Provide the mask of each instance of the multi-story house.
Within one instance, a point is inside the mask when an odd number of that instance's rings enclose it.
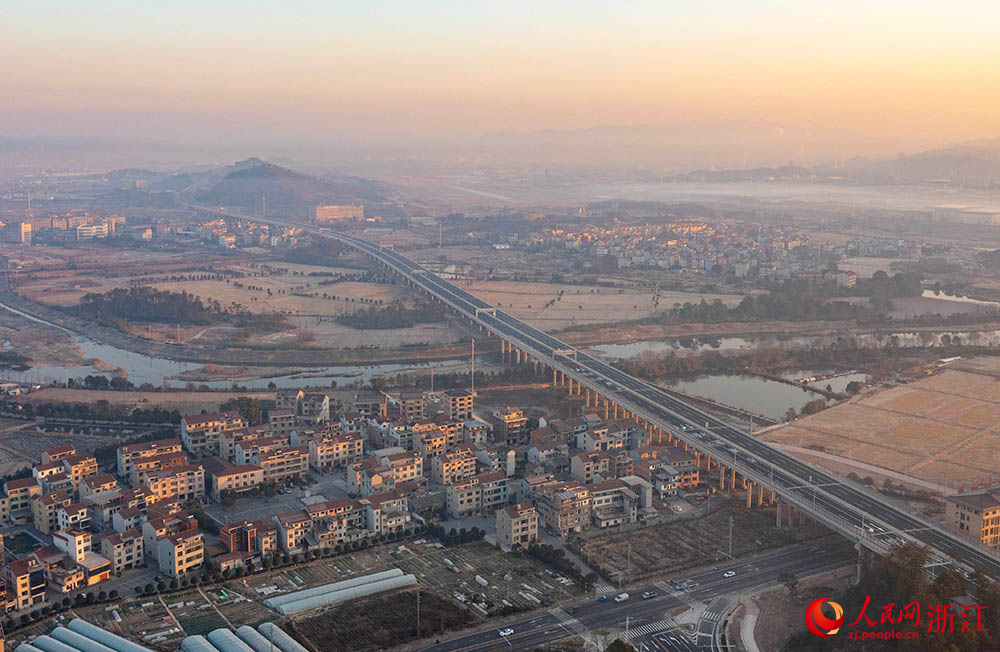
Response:
[[[287,553],[295,553],[303,550],[307,535],[312,531],[313,523],[311,518],[307,511],[302,509],[280,513],[271,518],[276,528],[278,546]]]
[[[220,454],[220,440],[223,432],[247,427],[247,421],[236,412],[219,412],[183,417],[181,424],[181,437],[184,447],[188,452],[197,457]]]
[[[466,421],[472,419],[474,408],[474,401],[477,395],[476,392],[466,389],[455,389],[444,392],[448,417],[453,420]]]
[[[38,495],[32,499],[33,519],[35,527],[44,534],[50,534],[59,528],[57,513],[59,509],[72,503],[72,497],[66,490],[58,492]]]
[[[254,459],[257,455],[263,454],[288,446],[290,441],[287,435],[276,435],[272,436],[260,436],[244,439],[235,444],[234,451],[233,461],[238,464],[242,465],[255,463]]]
[[[476,450],[473,444],[462,444],[453,450],[434,457],[431,461],[431,479],[435,482],[442,485],[450,485],[460,480],[468,478],[476,474],[477,466]]]
[[[84,479],[98,474],[98,464],[95,456],[91,454],[75,454],[66,457],[61,460],[64,472],[71,478],[74,487],[78,487]]]
[[[494,440],[499,443],[505,443],[512,446],[516,446],[528,443],[530,431],[527,427],[527,419],[524,414],[523,410],[508,407],[504,410],[497,410],[489,417],[493,427]]]
[[[302,418],[303,422],[318,424],[325,423],[330,420],[330,409],[329,396],[324,393],[305,393],[302,398],[300,415]]]
[[[539,520],[537,511],[532,502],[522,502],[496,511],[496,535],[497,543],[501,549],[508,552],[516,548],[526,548],[538,541],[538,528]]]
[[[588,487],[591,499],[591,507],[593,523],[600,529],[632,523],[638,521],[639,495],[630,487],[621,480],[612,478]]]
[[[165,575],[176,578],[200,568],[204,562],[205,548],[202,535],[198,530],[192,530],[165,536],[158,539],[157,544],[159,568]]]
[[[1000,549],[1000,498],[996,492],[986,491],[945,496],[946,509],[945,513],[947,522],[963,537],[993,549]]]
[[[265,453],[259,453],[253,457],[252,462],[262,468],[265,483],[282,483],[294,479],[304,479],[308,473],[309,465],[309,451],[308,446],[290,446],[275,449]]]
[[[111,562],[111,572],[118,577],[126,570],[136,568],[141,568],[145,565],[143,546],[143,539],[141,531],[134,527],[108,536],[101,540],[101,554]]]
[[[176,467],[188,465],[189,461],[187,454],[179,450],[175,452],[167,452],[134,459],[132,465],[131,487],[145,486],[148,482],[148,474],[155,472],[169,470]]]
[[[497,510],[507,505],[510,497],[510,480],[503,472],[498,471],[481,474],[476,476],[482,493],[481,509],[482,515],[492,515]]]
[[[364,448],[364,437],[359,433],[352,432],[326,435],[312,439],[308,442],[309,458],[309,465],[318,471],[327,472],[337,467],[346,465],[362,457]]]
[[[480,514],[482,510],[482,489],[477,478],[473,476],[456,481],[446,487],[446,509],[449,516],[453,518],[465,518]]]
[[[63,551],[67,556],[84,569],[84,575],[87,586],[91,586],[106,580],[110,577],[111,569],[111,562],[106,558],[92,551],[92,533],[77,529],[62,529],[53,533],[53,542],[57,548]]]
[[[388,397],[380,392],[366,391],[355,395],[353,403],[353,410],[356,411],[363,417],[385,418],[388,410]]]
[[[34,477],[6,481],[3,487],[7,502],[6,510],[10,521],[16,525],[23,525],[33,520],[32,499],[42,494],[42,488]]]
[[[205,494],[205,476],[203,467],[199,464],[189,464],[158,471],[147,473],[147,484],[152,492],[154,502],[170,498],[176,498],[181,501],[189,501],[201,499]]]
[[[277,529],[270,519],[263,519],[251,522],[244,520],[223,525],[220,529],[219,535],[223,543],[230,552],[239,552],[248,553],[254,556],[270,555],[278,549]]]
[[[269,411],[268,416],[268,420],[269,430],[275,434],[286,435],[290,433],[296,429],[296,422],[297,416],[295,410],[285,409],[274,409]]]
[[[237,456],[237,446],[242,442],[254,440],[274,436],[284,439],[288,437],[289,433],[278,433],[269,429],[267,426],[258,426],[256,427],[235,429],[223,432],[220,439],[220,457],[230,462],[238,463]]]
[[[478,445],[488,445],[492,440],[492,433],[490,425],[488,423],[475,419],[470,419],[463,422],[462,431],[462,442],[471,443]]]
[[[59,461],[66,457],[68,457],[76,454],[76,450],[74,446],[70,444],[64,444],[43,451],[41,455],[41,461],[43,465]]]
[[[568,457],[569,447],[564,443],[558,443],[551,441],[546,441],[534,444],[526,451],[526,460],[529,464],[540,465],[559,458]]]
[[[565,536],[574,532],[580,532],[588,528],[591,521],[590,496],[586,488],[575,482],[563,482],[538,488],[535,494],[535,502],[541,523],[549,530],[559,536]]]
[[[110,474],[99,474],[85,478],[78,487],[79,495],[81,500],[89,496],[107,491],[113,491],[120,488],[116,479]]]
[[[424,482],[423,467],[424,458],[418,453],[414,451],[405,451],[405,452],[382,455],[377,458],[380,464],[391,469],[395,482],[406,482],[411,481]]]
[[[181,453],[181,442],[177,439],[164,439],[125,445],[120,447],[117,452],[117,474],[123,479],[130,482],[135,486],[135,477],[133,473],[134,460],[142,458],[155,456],[166,453]]]
[[[82,530],[89,527],[90,523],[90,515],[86,506],[81,503],[71,503],[58,507],[56,511],[57,527],[62,530],[69,529],[78,529]]]
[[[223,492],[245,493],[264,483],[264,471],[260,466],[252,464],[246,465],[234,465],[221,458],[215,456],[202,459],[202,463],[207,479],[208,490],[211,498],[216,501],[221,500]]]
[[[154,559],[158,559],[159,551],[158,541],[162,538],[174,534],[196,531],[199,526],[195,517],[185,512],[181,511],[169,515],[150,518],[142,524],[144,554]]]
[[[2,568],[8,594],[11,596],[9,600],[16,610],[25,610],[45,600],[46,579],[43,567],[35,557],[29,556],[9,562]]]
[[[478,448],[476,455],[479,466],[487,472],[503,472],[506,476],[511,477],[515,475],[517,458],[515,449],[505,444],[495,444]]]
[[[65,594],[76,591],[86,586],[86,575],[83,567],[72,560],[61,550],[54,546],[46,546],[32,551],[31,556],[38,561],[44,570],[48,585],[55,591]]]
[[[425,404],[425,394],[421,391],[405,391],[400,393],[399,400],[400,417],[407,422],[413,422],[424,418]]]
[[[435,425],[435,426],[419,431],[415,427],[413,431],[413,449],[426,457],[436,457],[441,455],[447,451],[447,434]]]
[[[301,412],[301,403],[304,393],[301,389],[283,389],[277,391],[275,403],[278,410],[284,410],[291,411],[294,416]]]
[[[408,528],[411,520],[407,498],[394,492],[375,494],[359,500],[359,503],[366,509],[366,521],[367,529],[374,535],[403,532]]]

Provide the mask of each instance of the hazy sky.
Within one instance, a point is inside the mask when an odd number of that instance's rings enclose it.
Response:
[[[910,136],[918,143],[1000,136],[1000,4],[995,1],[841,0],[836,2],[743,0],[629,2],[416,1],[296,2],[144,2],[108,0],[77,2],[0,0],[0,98],[0,135],[116,135],[176,138],[259,136],[306,136],[353,132],[429,133],[581,128],[596,125],[669,124],[700,120],[761,121],[782,125],[809,125]]]

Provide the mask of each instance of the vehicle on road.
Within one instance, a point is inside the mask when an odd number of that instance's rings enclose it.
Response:
[[[683,510],[680,506],[676,505],[673,505],[672,508],[673,511],[678,513],[683,511]]]
[[[735,577],[736,573],[735,571],[729,570],[731,571],[726,571],[723,575],[724,578],[730,578]]]
[[[600,602],[606,601],[610,598],[609,597],[608,595],[601,595],[598,597],[598,601],[602,601]]]
[[[657,595],[655,591],[646,591],[641,594],[641,599],[646,600],[650,599],[656,596]]]
[[[505,628],[498,631],[500,637],[506,637],[510,636],[514,634],[514,630],[511,628]]]
[[[629,594],[627,593],[620,593],[614,599],[616,603],[620,603],[628,600],[629,598]]]

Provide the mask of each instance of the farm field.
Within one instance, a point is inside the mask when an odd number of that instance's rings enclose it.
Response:
[[[677,303],[720,300],[727,305],[736,305],[741,300],[739,296],[660,291],[658,306],[654,306],[652,289],[641,290],[565,284],[500,281],[479,281],[462,286],[477,296],[540,328],[553,330],[578,326],[641,319],[671,308]]]
[[[995,425],[1000,419],[1000,382],[994,361],[987,362],[977,359],[912,383],[873,393],[769,431],[762,436],[765,441],[810,448],[881,467],[959,490],[969,488],[974,483],[982,484],[997,476],[996,470],[1000,464],[1000,433],[995,431]]]

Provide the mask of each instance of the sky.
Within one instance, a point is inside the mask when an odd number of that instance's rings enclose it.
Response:
[[[720,121],[832,129],[887,136],[915,147],[1000,135],[1000,4],[994,1],[846,0],[831,2],[768,0],[610,2],[342,1],[311,2],[189,1],[1,2],[0,137],[133,137],[183,140],[285,137],[306,139],[348,134],[408,139],[502,132],[583,129],[600,125],[652,125]]]

